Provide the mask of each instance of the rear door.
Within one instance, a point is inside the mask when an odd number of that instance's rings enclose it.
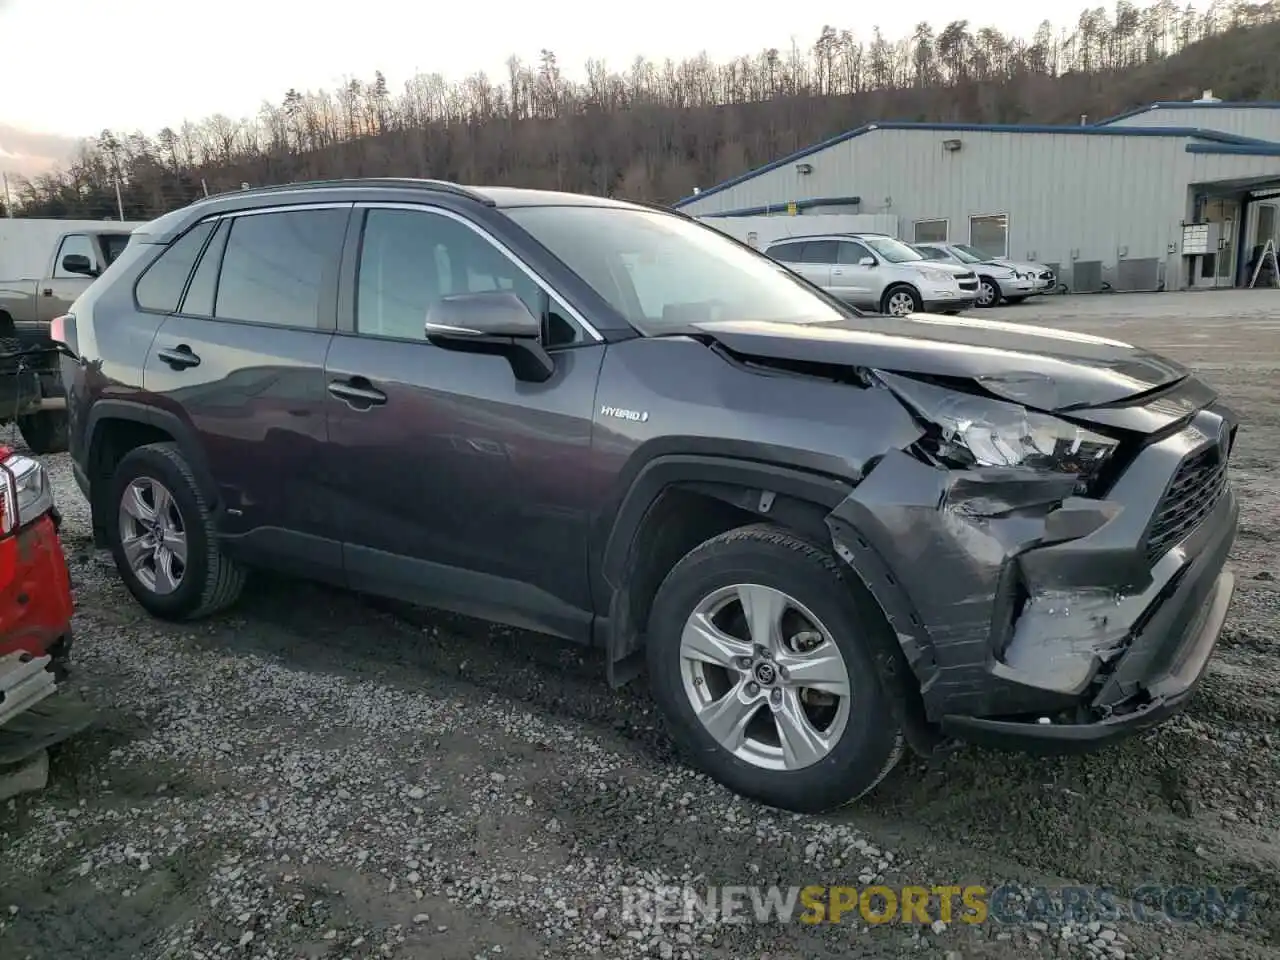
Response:
[[[144,389],[190,425],[209,462],[226,513],[223,529],[231,550],[242,549],[258,560],[293,572],[328,579],[341,578],[341,548],[320,465],[326,439],[324,365],[334,326],[338,272],[351,204],[324,204],[247,212],[204,226],[211,233],[177,310],[165,318],[150,347],[144,372]]]
[[[825,290],[830,290],[832,282],[832,269],[836,263],[837,245],[835,240],[808,240],[804,244],[800,262],[793,267],[811,282]]]
[[[878,302],[875,279],[876,267],[864,265],[861,261],[866,258],[876,260],[863,244],[850,240],[839,240],[836,263],[832,270],[831,292],[844,301],[860,306],[876,306]]]

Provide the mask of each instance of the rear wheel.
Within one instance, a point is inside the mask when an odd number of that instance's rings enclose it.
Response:
[[[709,775],[733,791],[783,809],[815,813],[856,799],[875,787],[901,758],[903,739],[874,667],[869,632],[888,629],[878,609],[825,550],[774,527],[760,524],[724,533],[695,548],[672,569],[660,588],[650,616],[647,651],[653,692],[667,719],[674,739]]]
[[[17,424],[24,440],[31,451],[37,454],[49,454],[65,452],[68,448],[68,422],[66,410],[46,410],[17,417]]]
[[[923,310],[923,302],[919,294],[913,288],[903,285],[888,288],[882,299],[881,313],[897,317],[906,316]]]
[[[210,512],[192,472],[175,443],[158,443],[135,448],[122,459],[114,473],[108,511],[108,539],[119,574],[137,601],[153,615],[167,619],[194,619],[217,612],[235,602],[244,584],[244,571],[221,554]]]
[[[1001,292],[997,283],[989,277],[980,277],[977,301],[977,306],[987,308],[996,306],[1001,300]]]

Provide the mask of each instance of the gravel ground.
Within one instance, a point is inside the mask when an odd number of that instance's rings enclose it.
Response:
[[[673,758],[645,689],[609,692],[598,655],[460,618],[395,609],[306,584],[259,579],[232,616],[179,627],[145,617],[117,582],[109,560],[91,550],[86,511],[64,457],[48,458],[66,517],[64,540],[77,590],[77,686],[101,711],[96,727],[53,752],[50,788],[0,806],[0,957],[100,960],[223,958],[771,957],[1106,958],[1278,956],[1280,878],[1277,653],[1280,408],[1275,402],[1280,336],[1275,295],[1262,293],[1064,298],[991,312],[1003,320],[1038,320],[1151,345],[1197,367],[1239,408],[1245,422],[1234,474],[1245,511],[1233,560],[1241,579],[1219,653],[1189,710],[1151,734],[1089,757],[1038,759],[962,748],[928,762],[905,760],[874,796],[839,815],[799,818],[738,800]],[[1109,885],[1122,900],[1146,884],[1251,888],[1250,912],[1196,923],[1153,923],[1106,915],[1020,924],[728,924],[708,920],[650,925],[623,915],[620,888],[718,884],[1011,884],[1029,898],[1036,886]]]

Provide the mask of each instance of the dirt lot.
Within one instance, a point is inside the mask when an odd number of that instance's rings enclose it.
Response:
[[[1234,559],[1240,578],[1224,641],[1189,712],[1146,737],[1089,757],[1042,760],[962,749],[931,761],[905,761],[871,799],[834,817],[796,818],[742,802],[685,769],[671,754],[644,688],[609,693],[598,657],[551,641],[445,616],[394,616],[356,598],[301,584],[260,581],[233,616],[179,628],[143,617],[89,545],[85,511],[63,458],[50,458],[68,520],[64,534],[78,590],[79,684],[102,710],[99,725],[55,754],[50,789],[0,807],[0,956],[92,960],[197,957],[319,958],[746,957],[1122,958],[1275,956],[1280,924],[1280,671],[1275,627],[1280,609],[1280,404],[1280,293],[1248,293],[1056,298],[990,313],[1002,319],[1045,322],[1148,344],[1198,368],[1239,408],[1245,423],[1234,470],[1244,512]],[[621,916],[620,885],[868,883],[891,885],[1108,885],[1123,899],[1145,884],[1252,888],[1254,909],[1243,918],[1207,923],[1142,923],[1122,917],[1028,924],[730,925],[643,926]]]

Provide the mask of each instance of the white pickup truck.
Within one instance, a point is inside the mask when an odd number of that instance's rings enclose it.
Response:
[[[0,220],[0,353],[26,348],[38,349],[52,346],[48,338],[50,321],[68,310],[73,301],[109,266],[129,242],[130,234],[140,222],[11,218]],[[0,367],[0,421],[16,420],[28,447],[37,453],[56,453],[66,449],[66,415],[56,356],[51,352]]]

